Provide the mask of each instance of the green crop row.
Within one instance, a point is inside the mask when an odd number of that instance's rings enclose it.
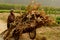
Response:
[[[9,10],[0,10],[0,13],[9,13],[11,11]],[[14,10],[15,13],[20,13],[20,10]],[[21,12],[25,12],[25,10],[21,10]]]
[[[56,17],[56,21],[59,25],[60,23],[60,17]]]

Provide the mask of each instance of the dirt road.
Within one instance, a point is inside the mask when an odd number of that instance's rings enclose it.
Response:
[[[7,26],[5,22],[1,20],[0,21],[0,34],[7,29],[6,25]],[[2,35],[0,35],[0,40],[3,40]]]
[[[1,20],[0,21],[0,34],[7,29],[7,27],[6,22],[5,22]],[[21,36],[25,36],[21,38],[24,40],[31,40],[28,38],[26,38],[30,36],[28,35],[27,34],[27,33],[26,33]],[[0,36],[0,40],[3,40],[3,38],[1,34]]]
[[[0,21],[0,33],[1,33],[8,28],[7,27],[7,26],[5,22],[1,20]]]
[[[50,27],[43,27],[39,28],[36,30],[37,32],[36,40],[40,40],[41,38],[41,37],[45,36],[47,39],[48,40],[60,40],[60,26],[52,27],[54,26]],[[8,28],[6,27],[7,25],[5,24],[7,23],[1,20],[0,21],[0,33],[1,33]],[[25,40],[30,40],[28,33],[26,33],[22,35],[22,39]],[[0,34],[0,40],[3,40],[2,36]]]
[[[47,39],[48,40],[60,40],[60,26],[53,26],[55,27],[51,26],[53,27],[43,27],[39,28],[36,30],[37,32],[36,40],[41,40],[41,37],[45,36]],[[1,14],[0,12],[0,20],[1,18],[0,23],[0,33],[7,29],[6,27],[7,25],[6,26],[6,21],[5,20],[7,19],[8,13]],[[28,33],[26,33],[22,35],[23,39],[24,40],[29,40],[29,36]],[[0,40],[3,40],[1,36],[0,35]]]

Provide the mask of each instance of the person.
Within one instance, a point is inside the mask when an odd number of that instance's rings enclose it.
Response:
[[[11,10],[7,20],[7,26],[8,30],[10,27],[10,23],[14,22],[15,18],[14,11],[12,8]]]

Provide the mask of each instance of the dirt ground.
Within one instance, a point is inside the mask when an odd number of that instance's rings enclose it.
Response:
[[[36,34],[37,32],[36,40],[41,40],[43,38],[41,37],[46,37],[47,40],[60,40],[60,26],[53,26],[51,27],[43,27],[39,28],[35,31],[37,31]],[[6,28],[6,23],[7,17],[9,14],[8,13],[2,14],[0,12],[0,32],[4,31]],[[26,33],[22,35],[22,39],[25,40],[30,40],[29,37],[28,33]],[[3,40],[1,34],[0,36],[0,40]],[[6,17],[6,15],[7,15],[7,16]],[[5,19],[4,20],[4,18],[5,18]]]

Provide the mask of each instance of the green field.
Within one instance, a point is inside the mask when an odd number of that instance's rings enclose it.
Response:
[[[11,11],[9,10],[0,10],[0,13],[9,13]],[[20,13],[20,11],[23,12],[25,12],[25,10],[14,10],[15,13]]]

